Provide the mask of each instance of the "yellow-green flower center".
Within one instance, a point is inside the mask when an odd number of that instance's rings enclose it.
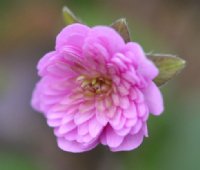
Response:
[[[106,93],[106,95],[110,94],[111,90],[112,82],[109,78],[101,76],[97,76],[92,78],[81,75],[81,76],[78,77],[77,80],[79,82],[80,86],[84,92],[84,93],[86,96],[103,95],[101,94],[105,95]]]

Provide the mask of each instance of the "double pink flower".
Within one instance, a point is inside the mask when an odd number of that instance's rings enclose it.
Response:
[[[39,61],[38,68],[38,72],[41,79],[38,83],[33,94],[32,105],[38,111],[43,112],[47,120],[48,125],[52,127],[57,138],[58,146],[65,151],[76,152],[81,152],[89,150],[93,148],[100,143],[107,146],[113,151],[118,151],[131,150],[136,148],[142,143],[144,136],[148,136],[147,127],[147,120],[150,114],[159,115],[163,110],[163,101],[162,96],[158,88],[152,80],[158,75],[158,70],[151,61],[147,59],[140,45],[134,42],[125,43],[121,36],[112,28],[104,26],[98,26],[91,28],[81,24],[72,24],[62,30],[57,37],[55,51],[48,53]]]

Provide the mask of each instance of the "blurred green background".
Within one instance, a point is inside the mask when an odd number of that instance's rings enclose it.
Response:
[[[200,38],[200,1],[184,0],[108,0],[55,0],[0,0],[0,117],[0,170],[92,170],[179,170],[200,170],[200,80],[199,76],[200,62],[199,52]],[[89,25],[109,25],[113,21],[121,17],[126,17],[129,24],[133,41],[139,42],[144,48],[146,52],[159,52],[176,54],[187,60],[187,67],[181,74],[162,88],[165,100],[165,112],[159,117],[150,116],[149,123],[149,138],[145,139],[143,144],[136,150],[128,152],[111,153],[107,148],[100,146],[89,152],[79,154],[75,154],[64,152],[58,149],[55,138],[51,130],[46,124],[45,120],[41,114],[34,112],[30,106],[31,94],[35,84],[38,79],[35,66],[38,60],[47,52],[54,49],[55,37],[64,25],[61,10],[64,5],[69,6],[83,21]]]

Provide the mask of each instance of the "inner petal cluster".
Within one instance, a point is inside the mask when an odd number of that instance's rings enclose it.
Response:
[[[98,94],[98,97],[108,96],[111,92],[112,88],[112,82],[109,78],[101,76],[91,77],[92,78],[82,75],[76,79],[80,86],[82,90],[84,95],[87,97],[92,96],[97,96]]]

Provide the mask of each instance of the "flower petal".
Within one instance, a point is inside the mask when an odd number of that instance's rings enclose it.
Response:
[[[88,126],[88,122],[86,122],[78,126],[78,134],[82,136],[82,135],[86,135],[87,134],[89,130]]]
[[[155,115],[159,115],[163,112],[164,108],[163,103],[163,99],[159,89],[158,88],[155,84],[155,83],[151,82],[153,83],[150,83],[148,87],[144,89],[143,90],[143,94],[144,92],[146,102],[150,112],[151,113]]]
[[[78,24],[73,24],[66,27],[59,33],[56,39],[56,50],[58,50],[62,48],[66,45],[71,45],[78,46],[80,49],[82,45],[85,38],[90,30],[90,28],[84,25],[80,24],[76,23]]]
[[[142,48],[138,43],[134,42],[130,42],[126,44],[126,46],[129,50],[133,52],[134,55],[137,60],[138,64],[138,73],[139,71],[142,75],[151,80],[155,78],[158,74],[158,70],[155,66],[146,56]]]
[[[123,115],[127,118],[135,118],[137,115],[136,107],[134,103],[132,101],[128,109],[123,110]]]
[[[128,109],[130,105],[130,103],[129,98],[125,96],[123,98],[121,95],[120,100],[120,107],[123,109]]]
[[[125,44],[121,36],[113,29],[109,27],[103,26],[95,26],[97,27],[93,27],[88,36],[90,38],[94,39],[94,41],[99,43],[104,46],[111,55],[115,53],[120,51]]]
[[[122,142],[124,138],[124,137],[119,135],[115,133],[113,129],[109,126],[106,128],[106,137],[107,145],[110,147],[118,147]]]
[[[117,147],[113,147],[112,146],[111,151],[115,152],[116,151],[127,151],[132,150],[138,147],[140,147],[138,146],[142,143],[144,135],[143,136],[143,132],[141,132],[135,135],[130,135],[126,136],[121,144],[122,145],[120,145]]]
[[[83,146],[83,144],[75,141],[69,141],[64,138],[58,138],[57,141],[59,148],[65,151],[76,153],[78,153],[91,150],[92,149],[98,144],[98,141],[93,142],[93,143],[87,146]]]
[[[105,113],[103,112],[97,111],[96,109],[96,117],[97,121],[103,125],[104,126],[108,123],[108,119]]]
[[[63,134],[64,134],[76,128],[76,126],[73,121],[72,121],[68,123],[60,126],[58,130],[58,133]]]
[[[95,117],[94,118],[90,120],[89,125],[89,133],[92,137],[96,137],[99,133],[100,135],[101,130],[102,132],[103,127],[97,120]]]
[[[93,118],[91,117],[95,114],[94,113],[90,111],[90,112],[81,113],[79,112],[75,114],[74,119],[75,124],[78,125],[83,123],[91,118]]]

